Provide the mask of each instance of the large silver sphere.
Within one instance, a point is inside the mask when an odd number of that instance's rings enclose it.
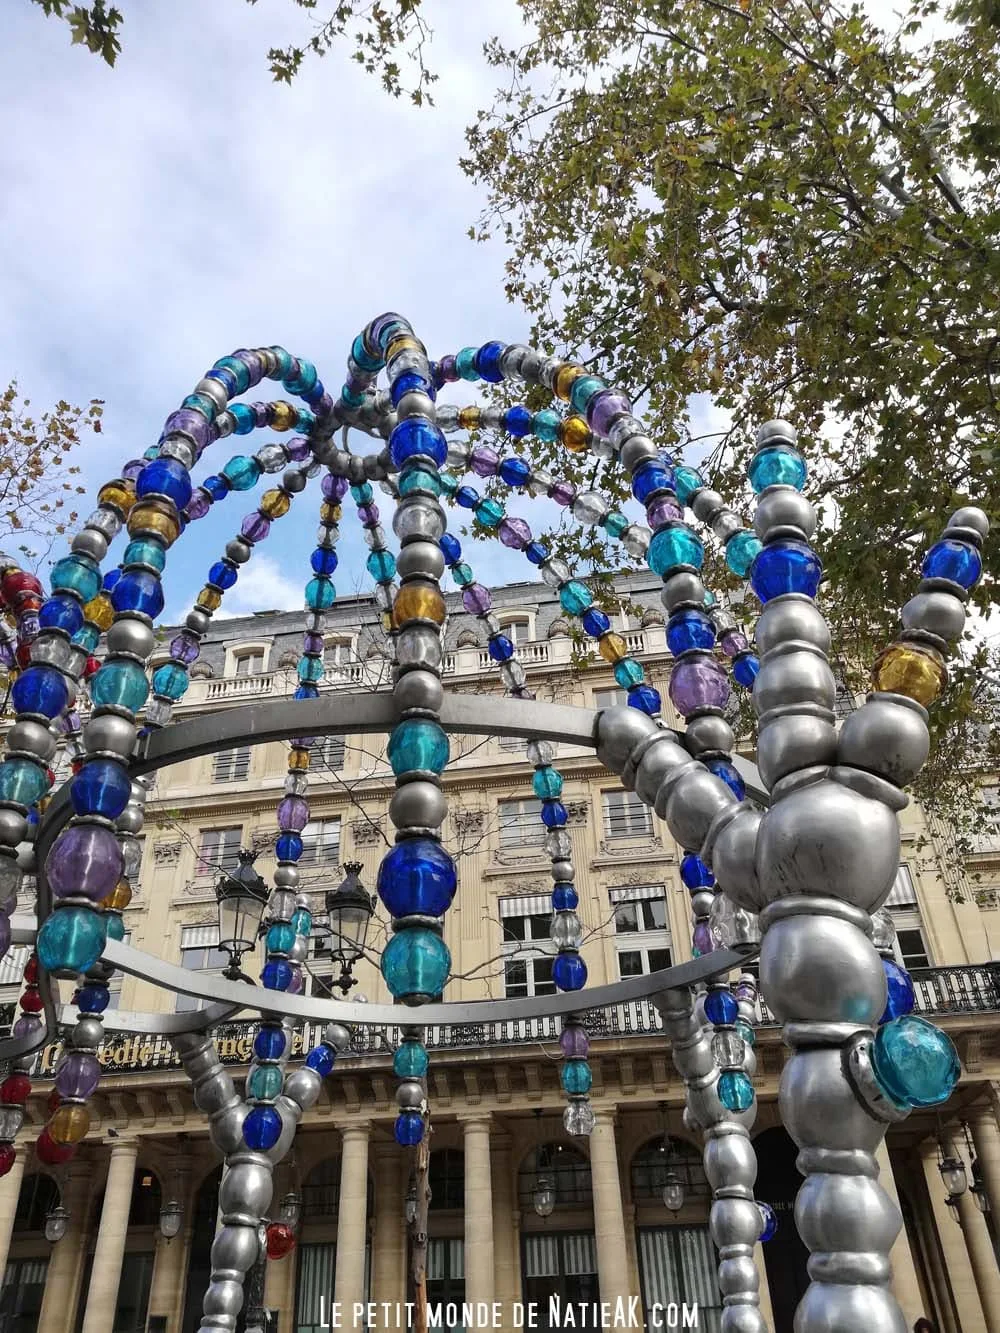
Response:
[[[134,724],[126,718],[111,714],[100,714],[90,719],[83,730],[83,741],[88,753],[106,752],[125,757],[130,756],[135,746],[136,732]]]
[[[718,1272],[720,1290],[723,1296],[736,1296],[748,1292],[755,1292],[759,1280],[752,1255],[743,1255],[724,1259],[719,1263]]]
[[[759,450],[768,445],[787,444],[795,447],[797,440],[797,432],[794,426],[786,420],[778,418],[767,421],[758,428],[756,435],[756,443]]]
[[[250,544],[244,539],[239,537],[230,540],[225,547],[225,555],[235,563],[240,564],[246,563],[250,558],[252,551]]]
[[[764,933],[760,961],[761,988],[769,1006],[781,1022],[790,1020],[847,1023],[874,1026],[884,1011],[887,998],[885,975],[881,960],[867,937],[855,926],[839,917],[819,916],[793,916],[774,922]]]
[[[285,1095],[295,1102],[304,1110],[308,1109],[315,1104],[319,1097],[322,1085],[322,1080],[315,1070],[305,1067],[300,1067],[286,1077],[284,1088]]]
[[[223,1176],[219,1196],[220,1208],[223,1214],[245,1215],[258,1218],[265,1214],[271,1201],[273,1190],[271,1170],[256,1162],[235,1162]]]
[[[289,864],[279,864],[274,873],[274,881],[277,888],[282,889],[296,889],[300,882],[300,873],[297,866]]]
[[[210,1136],[214,1145],[224,1154],[235,1152],[243,1145],[243,1125],[249,1110],[248,1106],[238,1098],[223,1110],[211,1117],[209,1124]]]
[[[676,743],[670,735],[665,733],[643,751],[635,775],[634,789],[648,807],[654,804],[658,792],[665,778],[679,767],[690,763],[690,757],[686,750]]]
[[[84,1017],[78,1019],[70,1033],[70,1040],[73,1047],[78,1049],[93,1050],[99,1048],[104,1038],[104,1032],[103,1025],[99,1019],[92,1017]]]
[[[219,412],[226,410],[228,403],[228,396],[225,388],[219,380],[212,378],[202,378],[195,387],[195,393],[208,398],[214,403]]]
[[[990,527],[990,522],[986,514],[981,508],[973,506],[966,506],[956,510],[949,519],[947,528],[962,527],[973,529],[984,539],[989,535]]]
[[[901,614],[902,623],[905,629],[926,631],[948,641],[956,640],[964,629],[966,618],[965,606],[958,598],[945,591],[920,591],[903,606]]]
[[[37,755],[41,760],[48,760],[54,754],[57,747],[57,740],[47,726],[31,720],[22,720],[13,726],[7,736],[7,749],[14,752],[21,751]]]
[[[346,1025],[332,1020],[324,1029],[324,1041],[340,1053],[349,1050],[351,1042],[351,1031]]]
[[[929,730],[922,711],[896,696],[876,693],[860,708],[846,718],[841,729],[838,745],[838,762],[874,773],[901,787],[908,785],[921,769],[929,754],[930,742]]]
[[[813,1174],[803,1181],[796,1198],[795,1218],[800,1237],[810,1250],[823,1252],[872,1250],[888,1253],[902,1225],[899,1209],[875,1180],[868,1175]]]
[[[125,616],[115,620],[107,632],[107,650],[109,655],[129,654],[145,660],[152,651],[155,641],[155,637],[152,627],[144,622],[129,616]]]
[[[85,555],[100,563],[106,556],[109,544],[107,536],[96,528],[86,526],[75,535],[72,541],[71,548],[74,553]]]
[[[817,650],[794,649],[788,644],[788,651],[770,651],[763,660],[752,688],[753,705],[759,717],[775,708],[803,704],[811,704],[832,710],[836,695],[836,683],[831,669],[824,655]]]
[[[755,855],[756,843],[763,815],[760,811],[744,805],[717,836],[711,850],[711,865],[719,885],[732,902],[739,907],[752,912],[759,912],[767,903],[768,897],[757,875]]]
[[[757,753],[758,770],[766,786],[770,789],[782,778],[803,768],[835,763],[837,750],[837,733],[832,719],[804,714],[771,717],[759,730]]]
[[[704,1078],[711,1074],[716,1066],[710,1039],[707,1035],[701,1035],[698,1040],[689,1045],[675,1045],[673,1049],[674,1065],[685,1081]]]
[[[756,847],[757,874],[771,897],[778,898],[791,894],[830,895],[869,912],[881,905],[891,888],[900,862],[900,832],[896,813],[880,802],[869,799],[834,782],[826,779],[792,791],[769,809],[761,825]]]
[[[720,1327],[721,1333],[768,1333],[767,1325],[757,1305],[741,1303],[723,1308]]]
[[[397,1104],[402,1110],[418,1109],[422,1106],[424,1099],[424,1093],[422,1085],[417,1080],[403,1080],[397,1085],[395,1093]]]
[[[24,840],[27,832],[27,818],[19,812],[8,808],[0,808],[0,843],[12,848]]]
[[[715,1200],[710,1212],[709,1227],[713,1241],[720,1250],[735,1245],[753,1245],[759,1236],[762,1226],[760,1210],[753,1200],[739,1198],[725,1198]]]
[[[256,1227],[229,1224],[221,1228],[217,1234],[211,1248],[211,1262],[213,1271],[221,1271],[245,1273],[253,1266],[259,1256],[259,1245]]]
[[[116,827],[120,833],[136,835],[141,832],[144,824],[144,813],[141,807],[128,804],[116,821]]]
[[[705,588],[700,576],[696,572],[680,571],[668,577],[661,592],[661,601],[669,614],[682,607],[689,606],[700,608],[704,606]]]
[[[784,642],[795,640],[812,644],[827,653],[831,645],[830,631],[821,613],[812,599],[799,594],[788,594],[769,601],[764,607],[754,629],[754,639],[759,652],[762,656]]]
[[[813,1282],[806,1291],[796,1312],[796,1328],[799,1333],[855,1333],[860,1330],[876,1330],[880,1333],[911,1333],[894,1296],[888,1286],[854,1282]]]
[[[630,473],[634,472],[641,464],[659,457],[659,451],[650,439],[644,435],[636,435],[628,439],[622,447],[620,455],[623,466]]]
[[[711,523],[713,516],[726,507],[724,499],[720,493],[708,487],[704,487],[695,492],[692,498],[691,508],[696,518],[705,523]]]
[[[409,543],[400,550],[397,560],[397,572],[401,580],[417,576],[425,578],[438,579],[442,576],[444,569],[444,558],[438,543],[416,541]]]
[[[713,1191],[723,1187],[752,1189],[757,1177],[758,1164],[754,1147],[748,1138],[741,1134],[729,1133],[709,1138],[704,1151],[704,1169]]]
[[[791,527],[804,534],[808,540],[816,529],[816,512],[811,502],[793,487],[775,486],[767,489],[759,496],[754,516],[754,530],[762,540],[776,529]]]
[[[712,822],[723,810],[736,803],[736,797],[727,784],[706,769],[698,766],[674,783],[664,806],[658,794],[656,805],[657,812],[665,818],[672,835],[683,848],[697,849],[702,846]]]
[[[639,710],[625,705],[603,710],[598,716],[597,731],[597,756],[600,762],[613,773],[621,774],[633,749],[644,740],[655,733],[658,729],[653,719]]]
[[[439,711],[443,697],[443,688],[440,678],[431,671],[413,670],[400,677],[394,688],[394,698],[400,710],[418,709],[435,713]]]
[[[389,805],[389,816],[396,828],[436,828],[442,823],[447,812],[447,800],[440,786],[433,782],[417,779],[404,784],[395,791]]]
[[[839,1047],[818,1047],[805,1050],[796,1050],[784,1067],[779,1084],[779,1101],[782,1123],[799,1148],[826,1148],[841,1151],[861,1151],[874,1154],[886,1127],[865,1110],[845,1075],[843,1049]]]
[[[732,751],[735,741],[733,730],[724,717],[707,714],[689,720],[683,736],[684,743],[689,752],[696,757],[713,752],[728,754]]]
[[[205,1078],[195,1089],[194,1100],[199,1109],[210,1115],[227,1107],[233,1094],[232,1080],[226,1072],[221,1070]]]

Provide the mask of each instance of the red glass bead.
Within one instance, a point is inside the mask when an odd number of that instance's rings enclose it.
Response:
[[[48,1165],[59,1165],[69,1161],[75,1155],[77,1144],[58,1145],[51,1139],[46,1128],[36,1141],[36,1151],[39,1161]]]
[[[20,1006],[23,1012],[33,1014],[41,1012],[43,1008],[43,1002],[39,992],[36,987],[29,987],[22,995],[20,1001]]]
[[[5,575],[0,582],[0,592],[8,602],[12,602],[20,595],[33,593],[40,596],[43,592],[42,584],[33,574],[23,571],[17,571]]]
[[[266,1247],[268,1257],[273,1260],[280,1260],[289,1254],[295,1247],[296,1242],[293,1230],[284,1223],[270,1223],[267,1228],[267,1236]]]
[[[16,1154],[13,1146],[7,1142],[0,1145],[0,1177],[5,1176],[11,1169],[14,1163]]]
[[[23,1105],[27,1100],[31,1091],[31,1079],[24,1073],[14,1073],[7,1076],[0,1085],[0,1104],[9,1105]]]
[[[31,663],[31,648],[30,644],[22,642],[18,647],[15,654],[17,663],[21,668],[26,669]]]
[[[101,663],[95,656],[89,656],[86,661],[83,673],[85,678],[88,679],[96,672],[100,669]]]
[[[39,976],[39,969],[37,956],[33,955],[28,960],[24,969],[23,978],[26,984],[33,985],[37,984]]]
[[[47,1111],[49,1118],[58,1110],[62,1103],[61,1095],[55,1088],[49,1095],[47,1103]]]

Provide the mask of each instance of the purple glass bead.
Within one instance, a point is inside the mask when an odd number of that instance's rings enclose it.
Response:
[[[13,1037],[33,1037],[42,1030],[43,1025],[41,1017],[35,1014],[23,1014],[13,1023],[12,1033]]]
[[[747,638],[742,632],[735,630],[725,631],[719,640],[721,648],[728,658],[735,658],[739,653],[749,651],[749,643]]]
[[[307,632],[303,636],[303,651],[308,654],[319,656],[324,652],[324,639],[322,635],[317,633]]]
[[[559,504],[564,507],[572,504],[576,496],[576,487],[571,483],[567,481],[557,481],[552,487],[549,492],[549,496]]]
[[[594,433],[606,438],[616,417],[630,413],[632,409],[631,401],[623,394],[615,390],[609,389],[595,395],[587,405],[587,421]]]
[[[8,640],[4,640],[0,642],[0,662],[4,665],[9,666],[13,664],[15,659],[14,649],[12,643]]]
[[[462,597],[464,607],[470,614],[481,615],[490,610],[493,601],[489,592],[482,584],[474,583],[464,589]]]
[[[80,824],[68,827],[60,834],[53,847],[47,862],[47,874],[50,887],[55,897],[82,896],[99,903],[115,886],[123,874],[123,857],[118,841],[110,829],[91,824]]]
[[[479,444],[471,451],[470,462],[472,471],[477,475],[484,478],[496,475],[499,465],[499,454],[489,446]]]
[[[680,713],[686,717],[704,708],[723,708],[728,701],[730,693],[730,685],[723,667],[707,655],[700,655],[690,660],[679,661],[674,665],[669,684],[669,697]]]
[[[348,489],[348,478],[327,473],[323,478],[321,486],[324,497],[328,500],[335,502],[342,500]]]
[[[5,911],[0,911],[0,958],[5,956],[10,946],[11,938],[11,926],[8,913]],[[14,901],[16,907],[16,895]]]
[[[63,715],[61,722],[61,729],[64,734],[69,735],[76,735],[81,729],[81,721],[79,713],[76,709],[72,709]]]
[[[700,956],[714,951],[715,943],[709,924],[701,921],[695,928],[693,934],[693,948]]]
[[[666,523],[683,519],[683,509],[677,502],[671,499],[661,497],[653,502],[647,509],[647,518],[651,527],[655,530]]]
[[[164,425],[164,436],[177,432],[182,432],[191,438],[199,449],[203,449],[216,437],[216,431],[202,414],[192,409],[180,409],[169,416]]]
[[[298,994],[302,992],[304,985],[302,968],[293,965],[291,977],[288,985],[286,989],[287,993],[294,994]]]
[[[129,481],[135,481],[146,465],[146,460],[142,459],[135,459],[126,463],[122,470],[122,479]]]
[[[40,621],[37,614],[28,612],[19,616],[18,621],[18,625],[21,641],[32,640],[37,637],[40,631]]]
[[[169,649],[171,657],[177,661],[187,665],[193,663],[200,656],[200,645],[196,636],[183,632],[170,641]]]
[[[201,519],[207,514],[212,504],[211,498],[205,490],[199,487],[193,491],[193,493],[185,511],[189,520],[194,521]]]
[[[259,402],[250,405],[254,414],[256,428],[265,428],[268,424],[268,403]]]
[[[309,821],[309,806],[304,798],[296,796],[287,796],[282,799],[277,808],[277,817],[279,828],[283,831],[291,831],[300,832]]]
[[[320,398],[312,403],[312,409],[317,419],[324,417],[332,412],[334,405],[334,401],[331,395],[328,391],[324,391]]]
[[[295,737],[290,742],[293,747],[309,749],[316,743],[317,738],[314,736]]]
[[[250,378],[249,383],[252,388],[259,383],[263,376],[263,367],[260,359],[255,352],[242,348],[236,355],[246,365]]]
[[[308,439],[301,437],[292,437],[284,446],[289,459],[294,462],[303,462],[311,456],[312,450]]]
[[[98,1085],[101,1073],[101,1066],[96,1056],[84,1051],[69,1051],[63,1057],[59,1064],[55,1080],[56,1089],[62,1097],[85,1101],[92,1096]]]
[[[459,377],[454,354],[447,354],[441,358],[439,365],[439,372],[444,382],[456,382]]]
[[[378,524],[379,520],[379,510],[376,504],[372,503],[359,505],[357,510],[359,519],[364,526],[374,526]]]
[[[582,1059],[587,1057],[589,1050],[589,1040],[583,1028],[575,1026],[570,1026],[565,1028],[561,1034],[559,1043],[562,1054],[568,1059]]]
[[[246,516],[242,522],[240,530],[243,537],[254,543],[262,541],[267,537],[270,527],[270,521],[257,511]]]
[[[530,528],[523,519],[516,517],[506,517],[500,522],[498,530],[501,543],[510,548],[517,549],[523,549],[532,541],[532,534]]]

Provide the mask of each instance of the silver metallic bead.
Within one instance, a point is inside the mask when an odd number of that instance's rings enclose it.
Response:
[[[447,800],[439,785],[430,781],[414,780],[401,785],[394,793],[389,806],[390,819],[396,828],[437,828],[443,821],[447,812]]]
[[[989,535],[990,527],[989,519],[982,509],[974,506],[965,506],[954,512],[948,520],[947,528],[963,527],[973,529],[984,539]]]
[[[669,615],[685,606],[703,607],[706,589],[698,573],[681,571],[671,575],[665,582],[661,594],[661,600]]]
[[[696,918],[703,918],[708,917],[712,909],[715,897],[711,890],[696,892],[691,898],[691,907],[692,915]]]
[[[185,622],[186,626],[196,634],[203,636],[208,630],[211,623],[211,616],[204,611],[198,608],[194,608],[187,613]]]
[[[444,571],[444,558],[437,543],[418,541],[413,541],[401,548],[397,561],[397,572],[401,580],[417,576],[429,579],[440,579]]]
[[[964,629],[966,618],[965,606],[959,599],[944,591],[919,592],[904,605],[901,614],[902,623],[905,629],[927,631],[949,642],[957,639]]]
[[[0,843],[13,849],[25,838],[27,831],[27,821],[24,815],[17,811],[7,808],[0,808]]]
[[[707,1178],[713,1191],[725,1187],[738,1187],[751,1190],[756,1180],[758,1167],[756,1153],[750,1139],[739,1133],[728,1133],[714,1136],[706,1142],[704,1154],[704,1166]]]
[[[731,753],[735,740],[733,730],[724,717],[705,714],[689,720],[683,738],[688,751],[696,757],[703,754],[716,752],[724,754]]]
[[[659,451],[654,443],[646,435],[633,435],[622,445],[620,456],[622,464],[630,474],[635,472],[645,462],[659,458]]]
[[[202,1080],[195,1089],[194,1100],[199,1109],[208,1114],[225,1109],[230,1102],[233,1095],[232,1080],[226,1072],[222,1070]]]
[[[774,922],[764,933],[760,957],[761,987],[770,1008],[781,1021],[852,1023],[875,1026],[884,1011],[887,997],[886,983],[882,962],[868,938],[852,923],[830,915],[793,916]]]
[[[756,1294],[758,1283],[757,1270],[751,1255],[743,1255],[721,1259],[718,1268],[719,1287],[723,1297],[737,1296],[750,1292]],[[756,1238],[743,1242],[752,1246]]]
[[[742,909],[757,913],[768,902],[767,894],[758,877],[756,869],[755,847],[763,815],[760,811],[744,804],[719,833],[711,848],[711,864],[718,883],[729,899]]]
[[[763,609],[754,630],[754,639],[761,657],[786,641],[797,640],[812,644],[824,653],[828,653],[831,643],[830,631],[821,613],[812,599],[799,594],[788,594],[769,601]]]
[[[526,358],[535,354],[527,346],[520,344],[511,344],[505,348],[500,357],[500,367],[504,378],[523,378],[522,367]]]
[[[351,1042],[351,1033],[349,1028],[344,1024],[334,1021],[327,1024],[324,1030],[324,1040],[341,1054],[349,1049]]]
[[[756,1203],[752,1200],[739,1198],[727,1198],[714,1200],[710,1213],[709,1227],[713,1241],[720,1250],[733,1246],[752,1244],[748,1237],[758,1238],[761,1228],[761,1215]]]
[[[661,736],[643,750],[635,773],[634,789],[645,804],[652,807],[663,782],[673,772],[691,761],[688,752],[675,742],[669,733],[661,733]]]
[[[302,1107],[282,1092],[273,1104],[283,1124],[277,1142],[264,1154],[273,1165],[282,1161],[291,1148],[302,1113]],[[290,1029],[288,1035],[290,1041]]]
[[[422,1085],[417,1080],[403,1080],[397,1086],[395,1095],[397,1104],[402,1110],[419,1109],[424,1101],[424,1093]]]
[[[401,668],[411,667],[436,669],[440,667],[442,652],[439,632],[430,626],[419,624],[410,624],[401,629],[397,635],[395,645],[396,660]]]
[[[207,1316],[220,1315],[236,1318],[243,1306],[244,1295],[242,1282],[230,1279],[220,1280],[213,1278],[208,1287],[203,1302],[203,1314]]]
[[[674,838],[682,847],[700,848],[715,817],[729,806],[737,803],[735,795],[721,779],[699,766],[686,773],[670,789],[662,813]],[[658,796],[656,805],[657,813],[661,813],[661,801]]]
[[[288,957],[291,962],[296,963],[301,963],[308,957],[309,951],[309,937],[298,934],[288,950]]]
[[[203,378],[196,386],[194,392],[210,399],[220,412],[226,409],[228,402],[228,396],[224,387],[219,380],[212,378]]]
[[[754,710],[761,716],[778,707],[785,708],[801,704],[812,704],[832,710],[836,695],[836,683],[831,669],[824,655],[815,649],[797,648],[787,643],[787,651],[773,650],[762,659],[752,692]]]
[[[558,883],[573,883],[575,879],[575,875],[574,868],[571,861],[564,859],[553,858],[550,867],[552,878]]]
[[[223,1214],[249,1215],[258,1218],[265,1214],[271,1201],[273,1187],[271,1170],[256,1162],[238,1162],[232,1164],[224,1175],[220,1186],[219,1197],[220,1208]]]
[[[545,387],[554,392],[556,375],[566,363],[562,357],[554,356],[547,356],[541,362],[538,369],[538,381]]]
[[[279,888],[296,889],[300,882],[300,873],[297,867],[293,865],[278,865],[274,873],[274,884]]]
[[[285,1095],[298,1104],[303,1110],[307,1110],[315,1104],[319,1097],[322,1085],[322,1079],[316,1071],[306,1067],[295,1070],[286,1077],[284,1089]]]
[[[438,676],[429,671],[419,670],[411,670],[399,678],[394,687],[394,700],[401,711],[417,709],[438,713],[443,699],[443,686]]]
[[[885,1124],[874,1118],[863,1106],[845,1074],[843,1048],[838,1046],[795,1050],[783,1069],[779,1085],[779,1101],[782,1123],[799,1148],[819,1147],[837,1151],[874,1153],[885,1132]]]
[[[802,713],[771,717],[760,727],[758,736],[757,761],[758,770],[766,786],[770,789],[783,777],[806,767],[835,763],[837,751],[837,736],[832,713],[827,718]]]
[[[71,548],[74,553],[88,556],[99,563],[106,557],[109,543],[108,538],[100,531],[93,527],[85,527],[73,537]]]
[[[921,769],[929,754],[930,738],[924,710],[907,699],[890,694],[873,694],[864,705],[845,719],[838,741],[838,761],[879,775],[901,787],[907,786]]]
[[[412,417],[421,417],[434,421],[434,403],[427,394],[419,391],[411,391],[403,394],[395,408],[399,421]]]
[[[791,486],[774,486],[768,488],[759,495],[754,516],[754,532],[763,540],[778,529],[792,528],[797,530],[809,539],[816,530],[816,507],[800,492]]]
[[[134,835],[140,833],[143,827],[144,817],[142,809],[128,804],[116,821],[116,827],[120,832]]]
[[[774,419],[766,422],[759,427],[756,436],[757,448],[761,449],[768,445],[783,443],[794,447],[797,441],[797,431],[790,423],[782,419]]]
[[[23,751],[37,755],[40,759],[47,760],[51,758],[57,747],[57,741],[48,727],[35,721],[26,720],[15,723],[7,737],[7,748],[11,751]]]
[[[758,1307],[753,1304],[740,1303],[728,1306],[723,1309],[720,1326],[720,1333],[768,1333],[767,1325]]]
[[[225,549],[226,556],[235,563],[240,564],[246,563],[250,558],[253,548],[241,537],[237,537],[227,542]]]
[[[212,1117],[209,1122],[209,1130],[212,1143],[223,1153],[237,1152],[243,1145],[243,1124],[250,1108],[244,1103],[238,1100]]]
[[[301,492],[305,489],[307,483],[307,479],[303,473],[297,468],[289,468],[282,474],[281,483],[281,487],[285,490],[292,494],[297,494]]]
[[[795,1218],[800,1237],[810,1250],[827,1253],[839,1251],[848,1252],[877,1251],[887,1255],[900,1229],[900,1212],[876,1180],[867,1175],[825,1174],[808,1175],[800,1186],[795,1207]],[[882,1326],[869,1324],[863,1327],[878,1328]]]
[[[806,1291],[796,1311],[796,1320],[799,1333],[825,1333],[829,1330],[870,1330],[874,1333],[909,1333],[909,1329],[894,1295],[888,1287],[855,1278],[850,1282],[841,1274],[837,1274],[839,1281],[813,1281]]]
[[[259,1245],[256,1227],[229,1224],[222,1227],[216,1235],[211,1248],[211,1264],[213,1271],[228,1271],[245,1273],[253,1266],[259,1255]]]
[[[720,493],[708,487],[703,487],[694,493],[689,504],[696,518],[705,523],[709,523],[717,513],[726,507],[724,499]]]
[[[616,706],[602,711],[599,715],[597,726],[597,757],[604,766],[616,774],[621,774],[634,747],[658,731],[656,724],[648,715],[628,706]]]
[[[739,515],[730,510],[723,510],[714,517],[711,524],[712,531],[716,538],[724,545],[735,535],[745,531],[743,522]]]
[[[73,1047],[78,1049],[95,1050],[100,1046],[104,1038],[104,1032],[103,1025],[99,1019],[92,1017],[83,1017],[78,1019],[70,1033],[70,1041]]]
[[[544,361],[540,353],[533,349],[529,349],[521,361],[519,372],[520,377],[530,383],[541,383],[541,372]]]

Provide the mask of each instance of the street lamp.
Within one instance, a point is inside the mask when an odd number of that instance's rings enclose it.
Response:
[[[280,1204],[279,1221],[294,1231],[298,1226],[301,1217],[302,1205],[302,1198],[296,1191],[292,1190],[283,1196]]]
[[[46,1214],[44,1224],[44,1231],[45,1239],[51,1244],[57,1244],[65,1235],[71,1215],[68,1209],[60,1202],[51,1208]]]
[[[971,1165],[971,1170],[973,1181],[970,1190],[979,1211],[986,1214],[991,1211],[989,1198],[982,1177],[982,1169],[978,1158],[973,1158]]]
[[[326,893],[325,900],[331,938],[330,951],[332,959],[340,964],[341,975],[330,984],[338,987],[345,994],[357,983],[351,974],[354,964],[364,955],[366,936],[375,905],[375,898],[360,884],[359,875],[363,867],[360,862],[348,862],[342,866],[347,876],[337,888]]]
[[[938,1165],[938,1169],[945,1187],[950,1197],[956,1199],[967,1191],[968,1182],[965,1167],[961,1160],[951,1155],[945,1155],[942,1148],[942,1158]]]
[[[243,955],[255,948],[260,932],[261,920],[269,895],[266,883],[252,866],[256,856],[255,851],[242,849],[238,853],[239,865],[234,873],[222,872],[216,886],[219,923],[219,948],[229,955],[230,963],[223,973],[228,980],[244,980],[239,966]]]
[[[532,1205],[537,1215],[542,1218],[550,1216],[554,1209],[556,1201],[556,1191],[555,1180],[552,1172],[547,1145],[542,1145],[538,1150],[537,1172],[535,1187],[532,1194]]]

